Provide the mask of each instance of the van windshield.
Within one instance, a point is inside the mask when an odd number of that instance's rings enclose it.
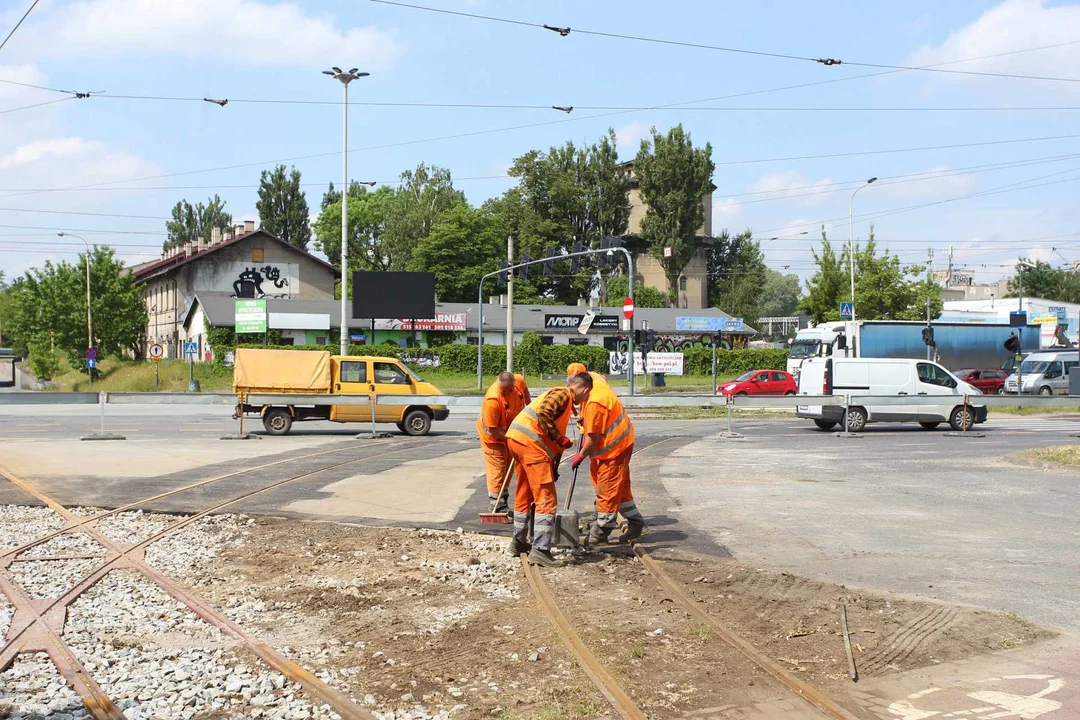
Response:
[[[791,359],[803,359],[817,355],[821,344],[816,340],[795,340],[790,347],[788,357]]]
[[[1044,361],[1026,360],[1020,364],[1020,372],[1023,374],[1041,374],[1045,372],[1050,365],[1050,361]]]

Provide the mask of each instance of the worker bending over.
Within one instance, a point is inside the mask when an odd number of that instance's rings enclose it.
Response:
[[[508,448],[517,465],[517,478],[514,503],[514,534],[509,547],[511,555],[527,551],[530,564],[555,567],[560,564],[550,553],[552,542],[557,501],[554,468],[563,450],[570,448],[573,443],[566,435],[573,405],[584,401],[593,386],[593,379],[584,373],[573,376],[567,387],[556,387],[547,391],[525,408],[515,419],[506,434]],[[535,503],[535,511],[532,545],[528,545],[527,538],[530,505]]]
[[[622,514],[627,524],[619,539],[623,542],[629,542],[640,537],[645,527],[644,519],[637,507],[631,492],[630,465],[635,439],[634,428],[619,399],[607,382],[595,373],[589,373],[595,382],[592,389],[585,398],[580,411],[580,424],[583,435],[583,444],[571,464],[575,471],[585,458],[590,458],[590,474],[596,496],[596,520],[590,527],[586,542],[591,545],[607,543],[612,530],[617,526],[617,514]],[[568,366],[568,373],[580,367],[579,362]]]
[[[506,441],[506,433],[514,419],[528,403],[526,387],[524,396],[520,388],[525,382],[511,372],[502,372],[486,392],[476,425],[485,461],[488,499],[495,507],[494,512],[503,513],[508,511],[509,482],[504,482],[511,458]]]

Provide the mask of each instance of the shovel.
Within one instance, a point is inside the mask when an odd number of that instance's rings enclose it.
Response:
[[[579,539],[579,513],[570,509],[577,476],[578,469],[574,468],[564,508],[556,512],[554,531],[554,545],[558,547],[579,547],[581,543]]]

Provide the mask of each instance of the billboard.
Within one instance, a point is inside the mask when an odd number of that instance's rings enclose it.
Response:
[[[544,314],[544,330],[577,330],[585,314]],[[590,330],[618,331],[620,327],[620,318],[616,315],[594,315]]]
[[[354,318],[392,319],[399,318],[422,320],[431,320],[436,317],[435,304],[434,274],[422,272],[383,272],[355,271],[353,275],[353,300],[352,313]]]
[[[648,353],[646,357],[646,364],[643,368],[641,353],[634,352],[634,375],[642,375],[648,373],[663,373],[671,375],[684,375],[684,353],[668,353],[658,352]],[[609,374],[614,376],[625,375],[627,367],[627,354],[623,352],[609,352]]]

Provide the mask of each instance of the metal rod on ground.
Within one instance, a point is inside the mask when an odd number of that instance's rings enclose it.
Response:
[[[727,399],[726,405],[727,415],[727,430],[728,434],[733,434],[732,421],[732,412],[733,396],[729,395]]]
[[[963,397],[963,409],[962,432],[966,433],[968,429],[968,395],[965,393]]]
[[[105,435],[105,413],[106,395],[105,391],[100,391],[99,395],[100,415],[100,434]]]
[[[716,336],[714,335],[712,339],[712,358],[711,362],[712,380],[712,391],[715,395],[717,391],[717,357]]]
[[[844,435],[849,437],[850,433],[849,417],[850,409],[850,395],[845,395],[844,404],[844,416],[843,420],[844,430]]]
[[[845,649],[848,661],[849,675],[852,681],[857,682],[858,676],[853,655],[848,627],[846,608],[845,604],[841,601],[840,605],[841,621],[841,627]]]

